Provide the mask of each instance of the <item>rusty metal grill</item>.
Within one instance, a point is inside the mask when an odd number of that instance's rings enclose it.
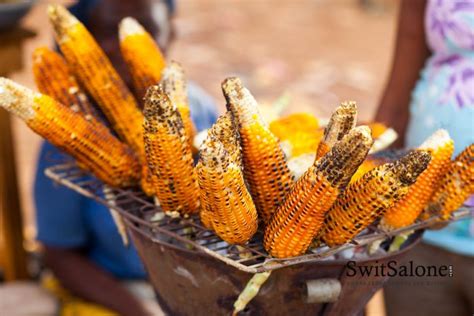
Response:
[[[310,250],[307,254],[289,259],[278,259],[270,257],[263,248],[262,239],[262,234],[260,230],[246,245],[240,246],[230,245],[223,241],[216,235],[202,226],[198,216],[192,216],[188,218],[174,218],[164,215],[158,206],[138,188],[121,189],[109,188],[110,192],[114,196],[113,200],[105,198],[103,191],[105,187],[102,182],[79,168],[73,163],[64,163],[49,168],[45,170],[46,175],[58,183],[119,212],[123,217],[129,229],[138,230],[152,240],[205,253],[245,272],[256,273],[272,270],[299,263],[323,259],[347,249],[367,245],[375,241],[384,240],[406,231],[423,229],[434,223],[437,218],[431,218],[425,221],[419,221],[412,225],[398,230],[388,232],[381,230],[374,225],[371,226],[349,243],[338,247],[330,248],[324,245]],[[465,206],[455,212],[451,217],[450,222],[474,216],[474,208]]]

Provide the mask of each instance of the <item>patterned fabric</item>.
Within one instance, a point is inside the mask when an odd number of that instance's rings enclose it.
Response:
[[[425,15],[425,29],[428,43],[433,55],[428,59],[413,93],[410,108],[410,119],[406,139],[407,146],[412,147],[418,146],[430,135],[439,128],[447,129],[455,142],[455,156],[474,141],[474,0],[428,0]],[[455,252],[474,256],[474,223],[471,219],[452,224],[440,231],[430,231],[425,234],[425,240],[432,244],[444,247]]]

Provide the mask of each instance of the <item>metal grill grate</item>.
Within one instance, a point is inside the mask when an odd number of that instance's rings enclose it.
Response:
[[[123,217],[129,229],[138,230],[152,240],[175,245],[191,250],[203,252],[243,271],[251,273],[257,273],[272,270],[299,263],[319,260],[357,246],[364,246],[376,241],[384,240],[402,232],[426,228],[435,222],[437,218],[432,218],[395,231],[386,232],[372,225],[349,243],[338,247],[330,248],[326,246],[311,249],[307,254],[289,259],[278,259],[270,257],[263,248],[262,239],[262,234],[260,230],[246,245],[240,246],[230,245],[223,241],[216,235],[202,226],[197,215],[186,218],[174,218],[164,215],[158,206],[138,188],[120,189],[108,188],[109,192],[114,198],[105,198],[103,190],[107,187],[98,180],[72,163],[55,165],[45,170],[46,175],[55,181],[83,195],[119,212]],[[451,221],[472,217],[474,213],[474,207],[462,207],[451,216]]]

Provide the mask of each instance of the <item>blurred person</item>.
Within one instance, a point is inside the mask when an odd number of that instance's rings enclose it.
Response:
[[[123,315],[143,315],[159,313],[159,309],[154,300],[154,293],[150,286],[145,285],[146,274],[134,245],[124,246],[108,209],[94,200],[84,197],[73,191],[55,184],[44,175],[44,169],[63,159],[61,152],[49,143],[44,142],[39,157],[34,189],[38,232],[37,239],[43,245],[45,265],[52,271],[54,278],[46,278],[46,287],[53,291],[63,302],[72,300],[75,304],[63,304],[60,315],[102,315],[114,312]],[[133,16],[157,39],[161,47],[165,51],[173,36],[171,17],[174,10],[173,0],[164,1],[130,0],[125,1],[111,0],[84,0],[76,3],[70,9],[88,28],[95,37],[124,79],[130,86],[131,80],[120,52],[118,37],[118,24],[123,17]],[[191,83],[189,87],[191,114],[197,130],[208,128],[216,120],[216,114],[212,99],[207,94]],[[140,297],[148,299],[146,304],[133,293],[141,292]],[[83,300],[73,300],[77,297]],[[97,303],[92,305],[86,302]]]
[[[415,147],[419,145],[436,130],[442,128],[446,129],[454,140],[455,146],[455,156],[474,141],[474,0],[402,0],[399,17],[395,51],[391,74],[376,115],[376,120],[394,127],[401,137],[398,142],[399,146]],[[407,278],[399,277],[390,280],[385,288],[385,295],[388,315],[472,315],[474,311],[474,224],[472,218],[453,223],[441,230],[426,231],[422,242],[409,253],[405,261],[412,260],[414,264],[427,266],[434,265],[453,265],[453,278],[422,277]]]

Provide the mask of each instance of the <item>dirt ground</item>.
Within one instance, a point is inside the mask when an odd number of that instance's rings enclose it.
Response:
[[[375,110],[389,70],[395,30],[397,8],[394,1],[378,0],[379,7],[363,8],[358,0],[299,0],[291,1],[257,0],[230,1],[208,0],[194,1],[179,1],[175,19],[177,38],[170,50],[169,57],[182,63],[191,79],[199,84],[213,96],[222,111],[223,99],[220,89],[220,83],[226,76],[237,75],[241,77],[261,104],[268,105],[283,95],[289,96],[290,104],[284,112],[310,111],[319,117],[327,117],[341,100],[356,100],[359,105],[361,122],[370,120]],[[33,175],[35,170],[35,161],[40,141],[22,122],[15,120],[14,125],[20,184],[24,208],[27,239],[32,240],[35,233],[33,204],[31,199]],[[46,17],[46,2],[41,1],[22,22],[25,27],[33,30],[39,34],[24,44],[23,55],[25,67],[22,71],[11,75],[13,79],[33,88],[30,56],[35,46],[52,44],[52,35]]]

